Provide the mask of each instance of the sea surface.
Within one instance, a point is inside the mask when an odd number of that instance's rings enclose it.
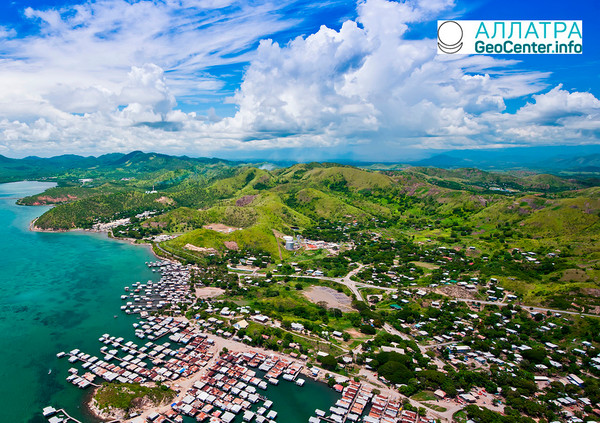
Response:
[[[0,422],[45,422],[40,409],[49,405],[66,410],[69,414],[85,423],[95,422],[82,405],[84,398],[90,391],[83,391],[66,382],[70,365],[66,359],[56,359],[56,353],[77,348],[94,355],[100,355],[98,338],[105,333],[136,341],[132,325],[138,318],[120,311],[122,288],[136,281],[156,280],[158,276],[146,267],[145,262],[155,260],[148,248],[110,239],[102,234],[79,231],[63,233],[42,233],[29,231],[30,222],[49,208],[40,206],[36,207],[19,206],[14,203],[18,198],[41,192],[55,184],[38,182],[19,182],[0,185]],[[326,410],[340,397],[324,384],[308,380],[304,387],[297,387],[292,383],[281,380],[279,386],[270,386],[264,394],[272,400],[280,423],[305,423],[317,407]]]

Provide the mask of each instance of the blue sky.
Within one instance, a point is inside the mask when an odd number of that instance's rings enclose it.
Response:
[[[383,0],[337,1],[132,0],[64,1],[57,0],[0,2],[0,154],[17,158],[28,155],[48,156],[65,153],[92,154],[139,149],[176,154],[291,160],[332,160],[404,161],[450,150],[600,144],[599,15],[594,1],[507,1],[416,0],[400,2]],[[441,57],[436,54],[436,21],[440,19],[511,20],[583,20],[583,55],[489,55]]]

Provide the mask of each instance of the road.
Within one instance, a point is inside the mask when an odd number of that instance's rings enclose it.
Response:
[[[546,308],[534,306],[529,306],[521,304],[514,303],[496,302],[481,300],[462,298],[456,298],[455,296],[454,300],[471,303],[476,303],[485,305],[489,305],[506,306],[510,304],[517,305],[527,310],[545,313],[549,311],[553,313],[567,314],[572,315],[578,315],[590,317],[600,317],[600,316],[596,314],[582,313],[574,311],[569,311],[556,309]]]
[[[354,294],[359,301],[364,301],[362,295],[358,289],[356,282],[351,279],[351,277],[356,275],[365,265],[359,264],[357,268],[351,271],[343,278],[337,278],[339,283],[346,285]]]
[[[372,288],[389,291],[397,291],[397,288],[381,287],[354,281],[351,278],[357,274],[365,267],[363,264],[359,264],[359,266],[351,271],[345,276],[341,278],[322,276],[286,275],[280,275],[278,274],[273,276],[287,276],[293,278],[297,278],[321,280],[326,280],[339,283],[344,285],[349,288],[359,301],[365,301],[359,289],[362,288]]]
[[[290,277],[301,278],[329,280],[335,282],[341,283],[349,288],[359,301],[365,301],[360,291],[359,288],[373,288],[391,292],[399,291],[400,287],[395,288],[391,287],[382,287],[354,281],[350,278],[360,272],[365,265],[359,263],[359,267],[349,272],[345,277],[341,278],[312,276],[290,275]],[[463,302],[487,305],[507,306],[508,304],[518,305],[530,311],[534,311],[542,313],[547,313],[547,312],[590,317],[600,317],[599,315],[595,314],[586,313],[533,306],[529,306],[515,303],[497,302],[465,298],[451,297],[455,300]],[[163,252],[172,256],[172,254],[164,249],[157,243],[155,243],[156,247]],[[283,275],[275,275],[278,276],[285,276]]]

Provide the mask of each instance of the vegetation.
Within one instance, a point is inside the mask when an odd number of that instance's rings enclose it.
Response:
[[[561,412],[559,398],[587,398],[592,405],[600,402],[600,365],[595,351],[600,347],[600,320],[586,315],[600,315],[600,189],[591,181],[566,179],[544,174],[485,172],[476,169],[388,168],[376,171],[329,163],[308,163],[268,171],[244,164],[137,153],[81,160],[85,165],[66,167],[80,159],[66,157],[58,161],[51,177],[59,186],[20,201],[24,204],[56,204],[39,218],[36,225],[45,229],[91,228],[100,223],[114,222],[111,235],[151,243],[156,253],[196,265],[190,283],[195,288],[210,286],[224,290],[217,300],[178,304],[177,310],[210,331],[244,343],[307,358],[309,364],[357,378],[361,366],[375,373],[380,382],[436,410],[443,412],[432,393],[438,390],[457,400],[464,393],[485,391],[504,407],[503,414],[469,404],[456,420],[498,423],[530,423],[534,421],[556,421]],[[100,405],[128,409],[143,397],[159,402],[172,394],[160,388],[113,385],[99,389],[97,401]],[[534,304],[581,313],[569,316],[552,310],[534,311]],[[572,374],[582,377],[584,385],[557,383]],[[284,234],[292,237],[303,248],[286,249]],[[546,376],[552,381],[542,388],[534,376]],[[317,287],[322,297],[311,299]]]
[[[377,171],[330,163],[307,163],[268,171],[245,164],[209,159],[197,159],[134,152],[90,158],[67,156],[50,159],[4,160],[0,166],[7,178],[25,175],[56,181],[58,186],[38,195],[22,199],[21,204],[56,204],[35,222],[42,229],[92,228],[94,224],[129,218],[128,222],[113,230],[114,236],[149,240],[159,234],[183,235],[159,245],[162,250],[187,261],[202,264],[236,264],[232,251],[254,250],[268,255],[267,266],[296,262],[300,270],[318,269],[330,277],[345,276],[358,263],[372,265],[354,278],[363,281],[376,280],[380,284],[394,285],[388,271],[412,277],[420,285],[439,283],[448,267],[457,282],[461,276],[499,277],[502,286],[515,292],[523,302],[584,311],[600,309],[599,281],[600,271],[600,188],[591,180],[576,180],[529,172],[487,172],[476,169],[388,168]],[[290,252],[283,247],[283,234],[340,244],[339,255],[303,250]],[[431,253],[440,246],[453,249],[460,260],[448,262],[448,255]],[[232,228],[231,232],[217,232],[205,227],[216,223]],[[394,266],[394,261],[406,259],[421,264]],[[216,254],[190,249],[189,245],[215,250]],[[430,258],[420,260],[426,244]],[[290,275],[295,270],[287,267],[280,269]],[[571,302],[564,301],[567,296],[576,299]]]
[[[150,387],[132,383],[104,383],[97,391],[94,397],[100,409],[105,410],[116,409],[123,410],[127,412],[130,410],[140,406],[145,401],[149,401],[156,405],[165,403],[175,397],[176,393],[165,386]]]

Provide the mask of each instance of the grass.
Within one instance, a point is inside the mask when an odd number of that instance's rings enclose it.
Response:
[[[127,411],[134,407],[136,402],[146,398],[156,404],[160,404],[175,397],[176,393],[165,386],[155,387],[149,387],[138,384],[134,384],[114,383],[112,384],[104,383],[97,391],[94,397],[98,404],[99,408],[104,409],[119,409]]]
[[[439,412],[443,412],[447,411],[447,409],[436,404],[433,404],[425,402],[423,403],[429,408]]]
[[[282,332],[291,334],[294,342],[301,345],[306,348],[311,348],[317,351],[324,352],[336,357],[347,353],[339,347],[337,345],[325,342],[312,335],[303,335],[301,336],[297,333],[283,328],[279,328]],[[255,335],[265,328],[270,328],[271,326],[255,322],[251,322],[246,330],[247,333]]]
[[[424,262],[414,261],[416,262],[411,262],[411,264],[424,268],[431,270],[434,270],[439,269],[440,266],[430,263]]]
[[[232,241],[236,242],[240,249],[249,248],[254,249],[268,253],[273,259],[279,262],[279,250],[277,246],[277,241],[273,234],[265,226],[257,225],[246,229],[240,230],[227,234],[220,233],[209,229],[197,229],[165,243],[165,247],[175,248],[181,250],[188,243],[199,247],[212,248],[222,252],[225,251],[224,241]],[[282,249],[282,254],[286,251]]]
[[[58,172],[62,178],[68,177],[71,185],[51,189],[39,195],[57,197],[70,193],[81,200],[65,205],[60,205],[45,213],[38,222],[40,226],[62,228],[91,225],[96,217],[111,219],[147,210],[160,212],[144,224],[168,233],[187,232],[178,239],[161,244],[166,250],[191,261],[201,262],[201,254],[183,249],[186,243],[225,251],[224,241],[235,241],[239,247],[264,251],[272,257],[270,269],[280,262],[278,242],[273,233],[295,234],[321,225],[320,218],[343,222],[356,219],[361,225],[373,218],[395,222],[389,227],[376,229],[385,237],[414,236],[413,242],[432,241],[426,244],[462,247],[474,245],[484,256],[510,249],[560,251],[562,257],[569,257],[570,269],[562,268],[553,273],[528,277],[522,271],[498,269],[496,275],[502,286],[521,295],[525,303],[546,304],[557,296],[567,296],[572,289],[587,294],[591,288],[598,288],[600,279],[600,248],[597,240],[600,233],[600,187],[586,188],[576,182],[547,175],[521,176],[486,172],[472,169],[449,170],[425,168],[414,168],[399,172],[378,173],[335,164],[301,164],[271,171],[148,154],[137,153],[105,166]],[[289,251],[281,249],[284,262],[299,262],[303,266],[318,267],[326,252]],[[244,229],[228,234],[201,229],[206,223],[221,223]],[[498,185],[517,190],[517,194],[505,195],[489,192],[489,188]],[[414,265],[435,273],[438,265],[423,262],[415,257]],[[93,183],[80,187],[79,177],[94,177]],[[160,194],[141,194],[155,183]],[[465,227],[460,236],[453,236],[452,225]],[[246,195],[253,196],[250,202],[237,202]],[[168,203],[157,201],[162,195],[171,199]],[[38,197],[22,200],[29,204]],[[121,181],[124,175],[135,179]]]
[[[435,395],[432,392],[428,391],[422,391],[415,394],[411,397],[411,399],[422,402],[425,401],[435,401],[436,399]]]
[[[249,287],[248,291],[243,296],[232,298],[233,301],[242,300],[247,301],[250,306],[275,319],[281,321],[287,321],[301,323],[311,322],[313,324],[322,324],[326,314],[328,319],[326,326],[333,330],[344,331],[352,327],[351,320],[347,317],[348,313],[342,313],[342,317],[336,317],[330,314],[324,312],[323,308],[309,300],[303,295],[301,290],[295,290],[296,280],[292,279],[289,283],[280,283],[270,284],[266,287]],[[317,284],[311,283],[311,285],[322,285],[332,287],[332,282],[316,280],[310,282],[322,282]]]
[[[462,410],[460,410],[453,415],[453,421],[457,422],[458,423],[464,423],[467,421],[468,417],[466,412]]]

